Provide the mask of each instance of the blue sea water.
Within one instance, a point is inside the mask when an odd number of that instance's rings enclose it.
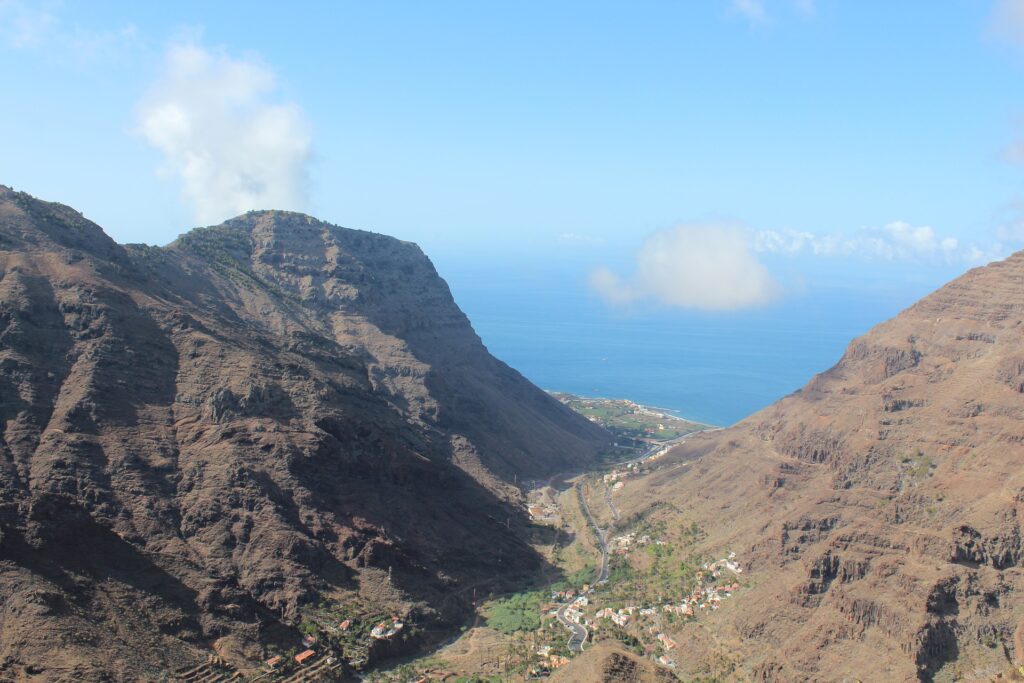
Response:
[[[732,313],[702,313],[653,310],[624,313],[612,311],[590,294],[576,272],[562,278],[535,273],[530,277],[507,277],[475,270],[452,269],[445,274],[456,299],[490,351],[544,389],[590,396],[623,398],[668,409],[690,419],[714,425],[730,425],[803,386],[815,374],[833,366],[851,340],[899,312],[929,290],[931,286],[899,287],[868,291],[839,287],[812,288],[790,294],[767,308]]]

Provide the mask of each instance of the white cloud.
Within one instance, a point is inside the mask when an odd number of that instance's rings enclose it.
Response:
[[[767,19],[767,12],[763,0],[732,0],[732,7],[734,11],[752,23],[764,23]]]
[[[591,274],[590,285],[609,304],[622,305],[643,301],[653,301],[667,306],[690,309],[731,310],[766,304],[779,293],[779,286],[750,249],[747,231],[735,225],[692,224],[653,233],[642,245],[635,257],[635,272],[625,279],[606,268],[597,269]]]
[[[605,267],[591,272],[590,285],[607,303],[620,306],[646,301],[685,309],[731,310],[766,304],[781,294],[781,288],[760,260],[758,255],[767,254],[793,257],[807,255],[825,258],[860,258],[878,261],[978,265],[1005,257],[1011,249],[1005,243],[1024,241],[1024,221],[1008,221],[996,236],[1000,239],[985,245],[966,243],[956,237],[938,234],[931,226],[916,226],[903,221],[895,221],[878,228],[866,228],[850,233],[819,233],[791,230],[749,230],[737,225],[693,224],[657,232],[648,237],[636,254],[634,274],[625,278]]]
[[[130,55],[142,45],[135,24],[127,23],[115,29],[99,29],[79,25],[69,26],[62,20],[60,3],[55,1],[0,0],[0,46],[22,51],[33,51],[57,62],[80,66],[98,63],[114,63],[131,61]]]
[[[949,263],[978,263],[987,258],[995,258],[1001,248],[998,244],[985,250],[974,244],[964,245],[955,237],[938,235],[931,226],[915,226],[903,221],[895,221],[878,228],[865,228],[851,234],[837,233],[822,234],[803,231],[783,230],[761,230],[754,235],[752,247],[756,252],[785,254],[792,255],[806,253],[822,256],[854,256],[884,260],[939,261]]]
[[[180,178],[183,193],[199,223],[214,223],[246,211],[259,208],[300,209],[305,205],[308,166],[311,156],[311,132],[303,112],[296,104],[276,101],[277,81],[273,71],[255,59],[240,59],[190,43],[170,46],[165,57],[164,70],[138,107],[138,131],[146,141],[165,155],[166,167]]]
[[[990,20],[990,27],[993,34],[997,37],[1019,47],[1024,47],[1024,0],[995,0]]]
[[[49,5],[44,3],[34,4],[27,3],[21,0],[0,0],[0,38],[8,46],[17,49],[35,47],[44,42],[56,24],[55,16]]]

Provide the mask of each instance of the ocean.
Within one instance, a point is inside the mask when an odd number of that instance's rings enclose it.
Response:
[[[444,274],[457,301],[490,351],[543,389],[594,397],[627,398],[643,404],[663,408],[688,419],[719,426],[731,425],[803,386],[813,375],[836,364],[850,341],[917,300],[932,287],[898,287],[866,292],[842,287],[811,288],[789,294],[766,308],[740,312],[710,313],[652,310],[624,313],[612,311],[591,295],[576,273],[561,278],[540,274],[511,278],[454,269]]]

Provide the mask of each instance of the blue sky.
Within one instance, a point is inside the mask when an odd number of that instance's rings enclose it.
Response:
[[[1023,11],[1019,0],[959,0],[905,3],[774,0],[672,2],[208,3],[31,2],[0,0],[0,79],[5,84],[0,123],[6,132],[0,182],[80,209],[118,240],[164,244],[194,224],[217,221],[252,205],[303,209],[324,219],[418,241],[445,271],[558,269],[574,272],[582,289],[598,270],[608,276],[593,290],[615,305],[716,308],[712,291],[754,270],[765,271],[729,301],[758,306],[801,288],[840,283],[871,288],[880,279],[937,285],[959,271],[1020,246],[1017,211],[1024,171],[1015,147],[1024,131]],[[712,288],[675,280],[643,260],[644,248],[672,272],[711,260]],[[177,138],[151,116],[172,104],[209,129]],[[233,197],[228,188],[240,174],[256,176],[253,196]],[[198,149],[212,170],[182,170]],[[242,105],[216,101],[240,81]],[[239,130],[261,141],[240,146]],[[714,233],[715,245],[694,242]]]

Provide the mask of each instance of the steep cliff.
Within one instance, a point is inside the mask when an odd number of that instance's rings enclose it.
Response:
[[[429,261],[415,245],[379,235],[340,228],[295,213],[253,212],[216,227],[194,230],[165,248],[115,244],[102,230],[69,208],[0,187],[0,679],[74,680],[151,678],[216,653],[241,666],[267,656],[267,645],[295,643],[296,625],[310,605],[362,605],[415,620],[424,636],[458,622],[468,609],[463,586],[506,583],[540,568],[541,562],[517,532],[526,527],[511,479],[585,466],[605,443],[605,435],[488,354]]]
[[[696,438],[671,453],[660,470],[631,485],[622,515],[666,516],[697,524],[705,536],[697,548],[709,558],[733,550],[747,569],[743,588],[726,606],[678,629],[683,673],[715,673],[726,679],[771,681],[970,680],[1005,674],[1024,661],[1024,576],[1021,522],[1024,500],[1024,252],[966,274],[852,343],[836,367],[814,378],[805,388],[728,430]]]

